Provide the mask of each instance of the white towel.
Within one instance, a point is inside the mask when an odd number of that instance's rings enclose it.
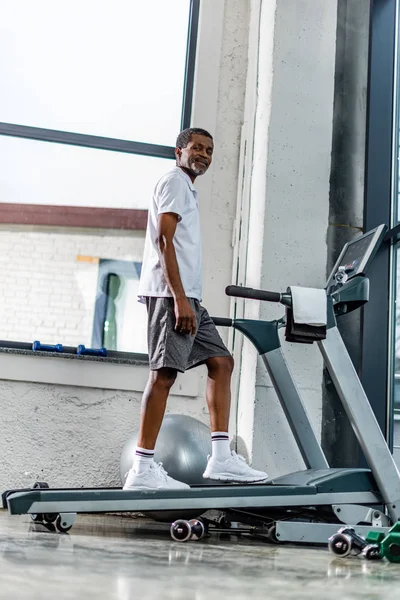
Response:
[[[294,322],[297,324],[304,324],[314,326],[326,326],[327,322],[327,300],[326,291],[323,289],[307,288],[295,286],[290,287],[292,298],[292,306]]]

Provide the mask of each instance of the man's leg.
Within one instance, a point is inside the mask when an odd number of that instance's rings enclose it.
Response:
[[[162,368],[151,372],[142,398],[141,422],[135,455],[132,467],[127,475],[123,489],[129,491],[144,491],[160,489],[189,489],[188,485],[175,480],[168,476],[160,464],[154,463],[154,450],[164,415],[169,392],[177,376],[177,371],[170,368]]]
[[[149,378],[143,395],[141,415],[141,422],[134,462],[125,482],[124,489],[128,490],[153,489],[184,489],[190,486],[168,477],[161,465],[154,462],[154,451],[157,439],[164,415],[169,392],[176,378],[178,370],[184,372],[195,340],[192,336],[182,334],[175,331],[176,318],[173,298],[153,297],[147,297],[146,303],[148,314],[148,349],[150,368]],[[195,309],[194,300],[190,301]],[[175,440],[171,440],[172,446]]]
[[[253,469],[243,459],[230,449],[228,429],[229,421],[231,396],[230,385],[234,362],[232,357],[228,356],[208,358],[205,362],[208,370],[207,389],[206,395],[210,416],[212,444],[212,453],[203,476],[210,479],[240,483],[248,483],[264,481],[268,478],[267,473]]]
[[[231,397],[231,380],[234,364],[233,358],[229,356],[222,356],[209,358],[206,362],[208,372],[206,396],[210,416],[211,432],[228,432]]]
[[[212,444],[212,458],[220,461],[227,461],[231,456],[231,452],[228,432],[231,398],[231,379],[234,363],[232,356],[210,357],[206,362],[208,373],[206,396],[210,417],[211,434]]]
[[[159,431],[162,423],[170,390],[175,381],[177,374],[176,370],[168,368],[163,368],[156,371],[150,371],[149,378],[142,398],[141,417],[140,429],[137,443],[138,447],[144,448],[150,450],[154,450]]]

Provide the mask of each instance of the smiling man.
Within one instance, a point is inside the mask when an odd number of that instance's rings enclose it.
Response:
[[[202,364],[206,365],[208,372],[206,397],[210,415],[212,444],[212,453],[203,476],[210,479],[240,483],[251,483],[267,480],[267,474],[249,467],[243,458],[230,449],[228,431],[230,404],[230,384],[233,367],[233,360],[206,309],[202,305],[202,254],[199,210],[194,180],[206,172],[212,161],[214,145],[212,136],[204,129],[191,128],[180,132],[176,142],[176,166],[159,180],[156,186],[149,212],[139,293],[142,300],[146,303],[148,315],[148,346],[150,369],[149,379],[142,400],[141,423],[134,462],[124,485],[124,490],[183,489],[190,486],[173,479],[154,460],[154,449],[163,418],[169,393],[178,373]]]

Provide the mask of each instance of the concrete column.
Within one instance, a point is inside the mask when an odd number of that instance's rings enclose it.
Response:
[[[257,47],[257,75],[255,87],[248,82],[247,97],[256,95],[256,102],[246,104],[248,110],[253,110],[253,127],[249,134],[250,146],[246,151],[251,157],[245,164],[244,182],[248,181],[249,193],[242,198],[242,230],[246,235],[246,247],[239,252],[239,270],[242,274],[241,284],[279,291],[290,285],[323,287],[326,276],[327,246],[326,239],[329,211],[329,184],[332,135],[333,96],[336,38],[337,1],[313,0],[265,0],[252,3],[249,58]],[[271,383],[254,349],[245,340],[241,354],[240,379],[237,418],[237,448],[248,455],[256,467],[266,467],[272,476],[303,468],[303,462],[297,449]],[[320,432],[322,403],[321,398],[322,363],[316,347],[292,346],[284,343],[290,365],[314,425]],[[249,318],[274,318],[283,314],[283,308],[254,301],[246,301],[243,314]],[[251,115],[245,114],[245,122],[251,122]]]

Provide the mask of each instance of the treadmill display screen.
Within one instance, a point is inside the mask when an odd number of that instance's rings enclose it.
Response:
[[[334,289],[344,284],[347,280],[360,275],[364,275],[375,255],[385,235],[387,227],[383,224],[364,234],[354,241],[345,244],[331,272],[327,281],[326,288],[328,291]]]
[[[351,277],[357,274],[364,257],[368,250],[375,233],[373,231],[368,235],[364,236],[360,239],[349,245],[338,266],[336,267],[344,267],[349,277]]]

